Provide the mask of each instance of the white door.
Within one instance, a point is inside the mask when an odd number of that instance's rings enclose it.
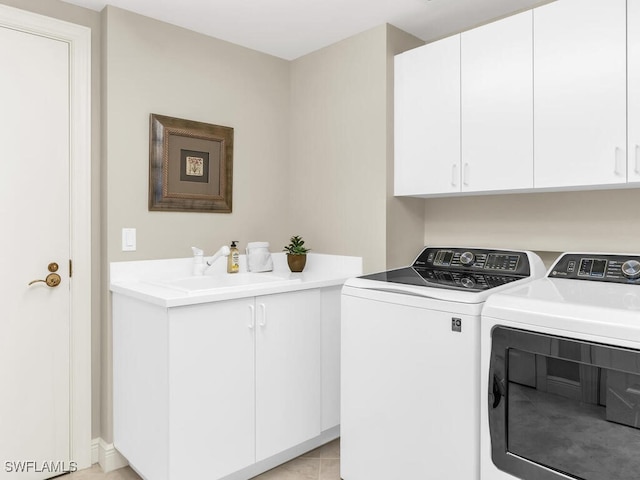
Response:
[[[460,34],[406,52],[395,57],[395,118],[394,195],[416,195],[460,192]]]
[[[39,480],[59,475],[62,469],[69,468],[70,452],[70,300],[69,269],[70,247],[69,196],[69,43],[7,28],[0,28],[0,106],[0,218],[4,227],[0,238],[2,309],[0,316],[0,450],[0,478]],[[29,286],[33,280],[43,280],[51,273],[47,266],[52,263],[58,264],[61,283],[54,288],[40,281]]]
[[[533,95],[532,12],[529,11],[462,33],[461,38],[462,160],[462,191],[513,190],[533,187]]]
[[[321,344],[320,291],[318,289],[256,297],[256,460],[260,461],[319,435],[321,431]]]
[[[536,188],[625,183],[627,171],[626,160],[626,0],[560,0],[534,9],[534,183]]]

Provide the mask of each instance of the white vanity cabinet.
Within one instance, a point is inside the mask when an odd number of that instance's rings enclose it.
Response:
[[[535,161],[534,182],[536,188],[569,187],[626,183],[627,177],[626,142],[626,0],[560,0],[534,9],[534,103]]]
[[[533,188],[533,91],[532,12],[528,11],[461,33],[461,67],[462,171],[461,192],[509,190]]]
[[[395,120],[394,191],[396,195],[446,194],[460,191],[460,34],[449,37],[395,56]]]
[[[194,467],[194,472],[218,478],[258,461],[265,459],[319,435],[321,431],[321,345],[320,290],[313,289],[177,308],[169,312],[171,406],[177,410],[172,417],[171,440],[174,453],[181,452],[175,461],[184,475],[183,465],[197,464],[197,459],[214,460],[228,464],[219,471]],[[199,445],[202,455],[194,455],[192,444]]]
[[[627,148],[628,156],[628,168],[627,177],[629,182],[640,182],[640,0],[627,0],[627,71],[628,79],[627,83],[628,93],[628,144]]]
[[[114,428],[115,446],[146,479],[155,480],[194,478],[225,479],[247,479],[284,461],[277,456],[288,451],[292,457],[336,437],[339,417],[339,359],[330,359],[323,356],[339,350],[339,294],[340,287],[307,289],[167,308],[124,295],[113,293],[114,379]],[[321,438],[329,430],[330,438]]]

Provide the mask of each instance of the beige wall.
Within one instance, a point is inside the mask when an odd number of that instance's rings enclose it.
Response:
[[[289,64],[285,61],[109,6],[106,10],[105,72],[106,76],[105,129],[107,191],[108,255],[110,261],[190,256],[192,245],[202,246],[208,254],[233,240],[239,240],[241,248],[249,241],[260,240],[271,241],[277,248],[286,238],[286,216],[281,214],[287,200],[287,149],[289,134]],[[233,214],[210,213],[148,212],[149,117],[152,113],[234,127],[234,155]],[[137,227],[137,252],[121,252],[121,231],[123,227]]]
[[[518,194],[430,199],[424,200],[426,208],[424,222],[426,244],[460,244],[561,252],[571,250],[615,252],[640,252],[640,224],[637,211],[640,204],[640,189]]]
[[[329,253],[362,256],[366,272],[384,270],[388,265],[401,265],[411,261],[422,244],[424,207],[423,201],[412,199],[395,199],[392,194],[393,124],[393,55],[422,44],[420,40],[390,25],[382,25],[292,61],[291,82],[292,125],[290,159],[292,179],[290,197],[292,228],[305,235],[315,250]]]
[[[100,106],[100,55],[101,47],[100,14],[94,11],[72,5],[56,0],[1,0],[0,3],[57,19],[81,25],[91,28],[92,56],[92,155],[91,159],[92,179],[92,276],[92,316],[91,320],[92,344],[92,434],[94,438],[100,436],[100,339],[101,309],[100,268],[101,264],[100,185],[100,121],[101,117]]]
[[[104,98],[104,160],[105,206],[104,210],[106,255],[105,262],[128,260],[185,257],[191,255],[191,245],[201,246],[209,254],[233,240],[239,240],[241,249],[250,241],[269,241],[275,251],[281,250],[290,232],[287,206],[289,181],[288,160],[289,126],[289,62],[112,7],[103,11],[105,81]],[[147,208],[149,151],[149,113],[153,113],[234,127],[234,143],[233,214],[160,212],[149,212]],[[108,442],[112,441],[112,410],[111,325],[106,286],[102,336],[102,406],[101,435]],[[135,227],[137,231],[137,252],[121,252],[121,231],[122,227]]]
[[[292,61],[291,70],[291,97],[292,111],[290,165],[292,183],[288,186],[293,230],[305,236],[315,251],[364,257],[364,267],[366,271],[383,269],[385,260],[386,111],[386,26],[383,25]]]
[[[410,264],[424,245],[424,229],[423,220],[425,212],[424,200],[411,198],[393,197],[394,181],[393,166],[394,146],[394,56],[405,51],[425,44],[422,40],[392,26],[388,26],[387,31],[388,38],[387,47],[387,113],[386,117],[387,133],[386,192],[387,199],[386,212],[386,263],[385,268],[396,268]]]

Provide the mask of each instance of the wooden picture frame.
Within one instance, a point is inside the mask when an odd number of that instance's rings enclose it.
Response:
[[[150,114],[150,125],[149,211],[178,211],[232,213],[233,161],[233,128],[159,115]]]

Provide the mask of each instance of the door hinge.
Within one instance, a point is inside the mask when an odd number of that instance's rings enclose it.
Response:
[[[73,260],[69,259],[69,276],[71,279],[73,271],[72,268],[72,261]]]

